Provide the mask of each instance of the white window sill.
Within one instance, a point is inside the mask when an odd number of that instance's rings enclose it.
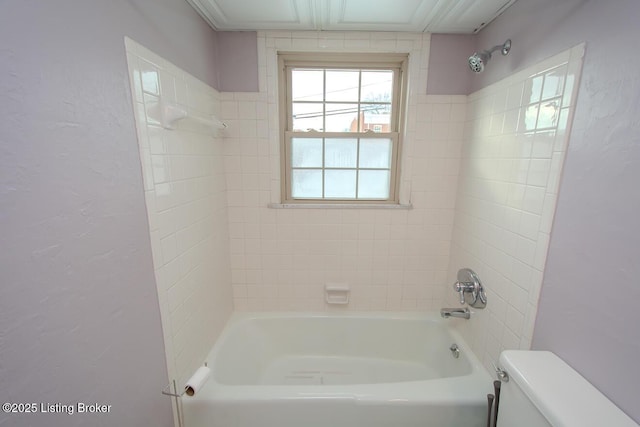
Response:
[[[373,203],[369,203],[365,204],[361,203],[269,203],[267,208],[278,209],[393,209],[408,210],[412,209],[412,204],[395,204]]]

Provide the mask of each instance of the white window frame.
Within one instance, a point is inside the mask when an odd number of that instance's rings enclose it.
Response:
[[[400,163],[403,128],[406,99],[408,54],[384,53],[359,54],[347,53],[304,53],[280,52],[278,55],[281,158],[281,191],[283,204],[379,204],[384,205],[399,204]],[[312,68],[341,69],[394,70],[394,76],[390,126],[390,132],[327,132],[321,131],[293,132],[291,72],[292,68]],[[292,173],[291,158],[291,140],[295,137],[332,138],[383,138],[392,140],[392,156],[390,170],[390,183],[388,199],[324,198],[301,199],[292,197],[291,180]]]

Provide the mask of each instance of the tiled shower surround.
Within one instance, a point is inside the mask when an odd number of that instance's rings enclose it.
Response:
[[[579,45],[481,90],[469,96],[465,137],[462,154],[450,264],[445,301],[447,305],[458,306],[457,296],[449,286],[455,282],[457,270],[461,267],[472,267],[488,289],[488,303],[485,310],[477,310],[469,322],[456,320],[467,340],[489,370],[503,349],[530,349],[531,341],[561,176],[584,53],[584,45]]]
[[[458,268],[469,267],[477,271],[489,292],[488,309],[475,313],[471,322],[455,320],[488,368],[504,348],[529,348],[531,340],[564,157],[584,47],[566,51],[468,96],[425,96],[430,36],[382,33],[332,34],[285,32],[268,32],[258,34],[261,92],[256,94],[224,93],[221,114],[233,126],[224,152],[227,172],[234,305],[236,310],[334,310],[323,302],[323,285],[328,282],[347,282],[352,288],[351,310],[436,310],[445,305],[458,306],[452,287]],[[279,136],[278,132],[276,51],[319,50],[410,52],[410,76],[407,119],[403,144],[401,201],[412,204],[412,210],[320,209],[270,209],[267,204],[280,202]]]
[[[231,246],[231,261],[235,310],[321,310],[334,309],[324,303],[324,285],[328,282],[348,283],[351,288],[350,310],[429,310],[438,308],[443,297],[453,222],[459,160],[465,118],[466,96],[425,96],[430,38],[428,34],[367,33],[265,32],[258,35],[261,93],[224,93],[221,108],[223,119],[230,124],[230,134],[225,143]],[[280,202],[280,145],[278,129],[276,51],[310,51],[359,52],[409,52],[409,95],[402,151],[400,201],[412,204],[412,209],[273,209],[268,204]]]
[[[224,141],[209,128],[187,119],[175,123],[175,129],[169,130],[162,127],[158,101],[185,107],[191,115],[203,117],[216,113],[219,103],[216,91],[177,67],[131,40],[126,39],[127,57],[133,94],[153,258],[162,323],[169,378],[175,379],[180,386],[192,375],[209,351],[233,309],[230,283],[226,193],[222,147]]]
[[[437,310],[444,305],[459,305],[452,287],[458,268],[469,267],[477,272],[488,290],[488,308],[475,312],[469,322],[453,318],[488,369],[504,348],[529,348],[537,304],[581,64],[583,45],[565,52],[468,96],[426,95],[430,38],[429,34],[367,33],[264,32],[258,34],[260,93],[219,93],[138,45],[128,42],[151,236],[170,377],[183,382],[207,353],[231,310]],[[275,207],[280,201],[280,153],[276,51],[409,52],[409,88],[402,149],[400,200],[412,209],[289,208]],[[153,105],[161,96],[203,116],[214,113],[230,126],[218,135],[185,119],[175,130],[161,129]],[[325,283],[349,283],[352,297],[348,306],[327,306],[324,299]]]

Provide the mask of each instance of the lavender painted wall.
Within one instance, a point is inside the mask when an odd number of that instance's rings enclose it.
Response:
[[[466,35],[432,34],[429,57],[427,89],[427,94],[434,95],[468,95],[471,91],[472,78],[477,77],[469,71],[468,61],[468,57],[475,52],[475,42],[476,36]]]
[[[490,63],[474,89],[498,80],[514,71],[583,41],[587,44],[579,95],[552,235],[533,342],[534,349],[550,349],[562,357],[633,418],[640,423],[640,408],[637,403],[640,392],[640,371],[636,365],[640,348],[640,315],[637,307],[640,300],[640,222],[639,218],[640,206],[640,97],[640,56],[636,54],[640,31],[637,20],[640,15],[640,3],[635,0],[621,0],[614,2],[574,0],[520,0],[482,32],[478,41],[482,46],[491,46],[511,37],[514,46],[508,57]]]
[[[216,88],[220,91],[233,92],[259,92],[258,73],[257,32],[217,32],[219,52],[218,50],[220,60],[218,66],[220,71],[219,84]]]
[[[95,0],[90,2],[63,0],[53,2],[6,0],[0,9],[0,247],[0,401],[74,404],[78,402],[111,404],[109,415],[0,414],[0,425],[15,426],[173,426],[170,401],[159,393],[167,379],[157,295],[155,287],[139,157],[123,39],[126,34],[211,84],[215,84],[216,35],[183,0]]]

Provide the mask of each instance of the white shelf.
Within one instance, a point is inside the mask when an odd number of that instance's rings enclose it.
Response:
[[[217,130],[227,128],[227,124],[220,120],[214,116],[207,118],[198,116],[191,114],[183,107],[161,100],[159,104],[162,126],[166,129],[175,129],[175,122],[186,119],[197,122],[206,126],[210,126],[213,130]]]

